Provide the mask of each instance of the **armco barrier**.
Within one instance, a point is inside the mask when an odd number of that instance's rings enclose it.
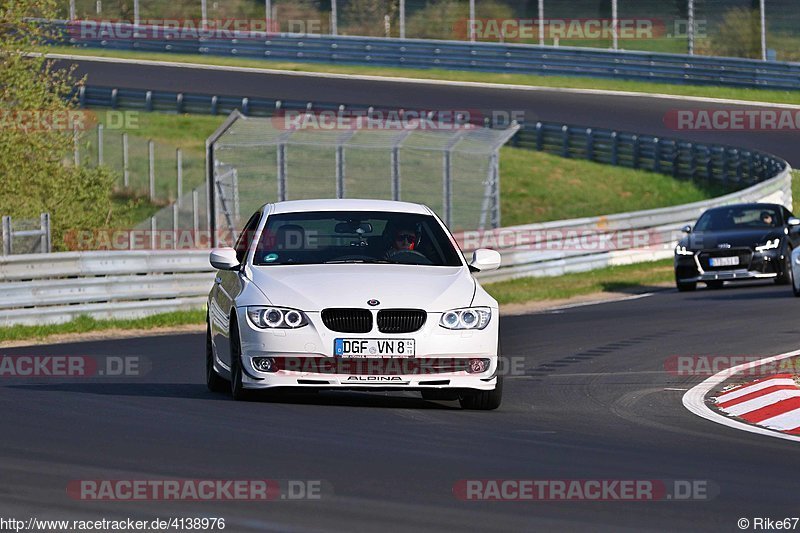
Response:
[[[770,155],[757,151],[722,145],[714,145],[598,128],[589,128],[552,122],[520,123],[521,128],[511,141],[512,146],[534,149],[566,157],[578,158],[625,167],[644,169],[671,175],[677,178],[709,180],[739,188],[773,177],[783,168],[784,162]],[[248,116],[272,116],[281,111],[306,111],[315,112],[332,111],[367,112],[380,110],[364,105],[345,106],[333,103],[266,99],[87,86],[79,89],[76,95],[79,105],[90,108],[95,107],[134,109],[149,111],[175,111],[180,113],[229,114],[236,109]],[[481,124],[493,126],[487,119]]]
[[[100,318],[142,316],[156,313],[202,307],[214,277],[206,250],[185,251],[77,252],[0,257],[0,290],[4,296],[0,301],[0,325],[56,323],[63,322],[84,314]],[[540,232],[557,237],[545,244],[545,250],[527,249],[523,246],[500,248],[504,263],[499,270],[477,275],[481,281],[490,282],[526,276],[543,276],[585,271],[600,267],[668,257],[672,255],[678,230],[683,224],[690,223],[704,210],[710,207],[738,202],[764,201],[791,205],[791,171],[787,164],[778,176],[743,190],[718,198],[681,206],[605,216],[503,228],[477,236],[477,240],[497,238],[501,233],[522,234]],[[610,250],[570,248],[565,250],[565,243],[574,234],[592,233],[597,235],[636,230],[645,232],[652,241],[640,246],[631,245]],[[464,250],[469,256],[470,246]]]
[[[597,49],[457,41],[314,35],[235,33],[228,39],[212,39],[162,38],[171,32],[161,28],[154,32],[146,26],[136,26],[137,30],[148,38],[136,37],[131,24],[117,24],[109,37],[94,21],[59,21],[54,23],[63,33],[62,42],[84,47],[95,48],[228,56],[304,62],[316,62],[395,67],[426,68],[546,75],[579,76],[670,83],[789,90],[800,90],[800,63],[630,51],[610,51]]]

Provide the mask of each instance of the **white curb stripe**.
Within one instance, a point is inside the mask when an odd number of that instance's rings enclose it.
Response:
[[[800,355],[800,349],[760,360],[746,363],[725,370],[708,378],[688,391],[682,398],[683,405],[692,413],[700,417],[731,428],[757,434],[769,436],[780,439],[800,442],[800,436],[789,435],[771,430],[763,427],[755,426],[729,418],[711,410],[705,403],[705,397],[712,389],[720,385],[733,374],[768,363]]]
[[[731,392],[723,394],[717,397],[717,403],[724,403],[757,391],[774,386],[778,386],[795,385],[795,381],[790,378],[778,378],[774,379],[771,379],[735,390]]]
[[[762,421],[758,424],[775,429],[782,430],[788,430],[795,429],[800,427],[800,409],[796,409]]]
[[[724,411],[735,416],[743,415],[778,402],[795,397],[800,397],[800,390],[781,390],[772,392],[727,408],[723,408]]]

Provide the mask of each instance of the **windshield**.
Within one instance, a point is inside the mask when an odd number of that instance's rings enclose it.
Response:
[[[780,213],[775,209],[770,207],[758,206],[740,207],[726,207],[709,210],[700,217],[695,227],[695,231],[720,231],[775,228],[781,225]]]
[[[253,265],[262,266],[301,264],[375,263],[444,266],[462,266],[459,252],[451,243],[447,234],[433,216],[391,212],[337,211],[307,212],[270,215],[258,243]]]

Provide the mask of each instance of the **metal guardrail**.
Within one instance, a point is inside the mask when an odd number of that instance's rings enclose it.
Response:
[[[129,317],[202,307],[211,285],[213,269],[208,264],[208,250],[168,251],[73,252],[0,257],[0,288],[5,296],[0,302],[0,325],[58,323],[86,314],[98,318]],[[500,248],[504,264],[499,270],[476,275],[481,281],[490,282],[528,276],[543,276],[586,271],[604,266],[626,264],[672,256],[678,227],[692,221],[706,208],[737,202],[765,201],[791,205],[791,170],[787,165],[777,176],[741,191],[718,198],[681,206],[605,216],[518,226],[489,231],[476,236],[478,247],[486,240],[501,242],[503,235],[524,236],[536,233],[550,236],[539,242],[546,250],[515,244]],[[635,237],[626,241],[630,244],[613,249],[572,247],[569,243],[574,235],[592,234],[597,241],[603,241],[603,236],[636,231],[648,236],[646,242],[637,242]],[[465,243],[465,234],[456,236]],[[466,246],[467,253],[475,246]]]
[[[718,182],[739,188],[770,178],[780,172],[786,162],[762,152],[730,146],[692,142],[676,139],[596,128],[589,128],[553,122],[520,123],[521,128],[511,141],[512,146],[534,149],[570,158],[579,158],[608,164],[654,171],[685,179],[701,179]],[[205,114],[229,114],[237,109],[247,116],[266,117],[287,111],[351,111],[368,112],[381,110],[365,105],[345,106],[333,103],[267,99],[90,86],[80,87],[76,95],[79,104],[83,107],[103,107]],[[480,124],[491,126],[487,119]]]
[[[58,21],[54,23],[63,33],[63,43],[93,48],[213,55],[305,62],[317,62],[396,67],[425,68],[545,75],[577,76],[683,84],[790,90],[800,90],[800,63],[632,51],[611,51],[583,48],[538,46],[534,45],[430,40],[311,35],[241,33],[230,39],[158,39],[133,37],[133,25],[128,25],[130,38],[119,38],[126,33],[118,30],[114,39],[84,38],[80,25],[90,23]],[[169,32],[162,30],[147,33],[146,26],[138,26],[147,34],[164,35]]]

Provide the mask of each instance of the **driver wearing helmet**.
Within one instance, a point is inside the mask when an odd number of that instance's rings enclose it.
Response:
[[[416,229],[409,225],[399,225],[390,233],[391,237],[391,243],[385,254],[387,259],[400,253],[407,252],[414,252],[417,245],[418,245],[419,239]]]

